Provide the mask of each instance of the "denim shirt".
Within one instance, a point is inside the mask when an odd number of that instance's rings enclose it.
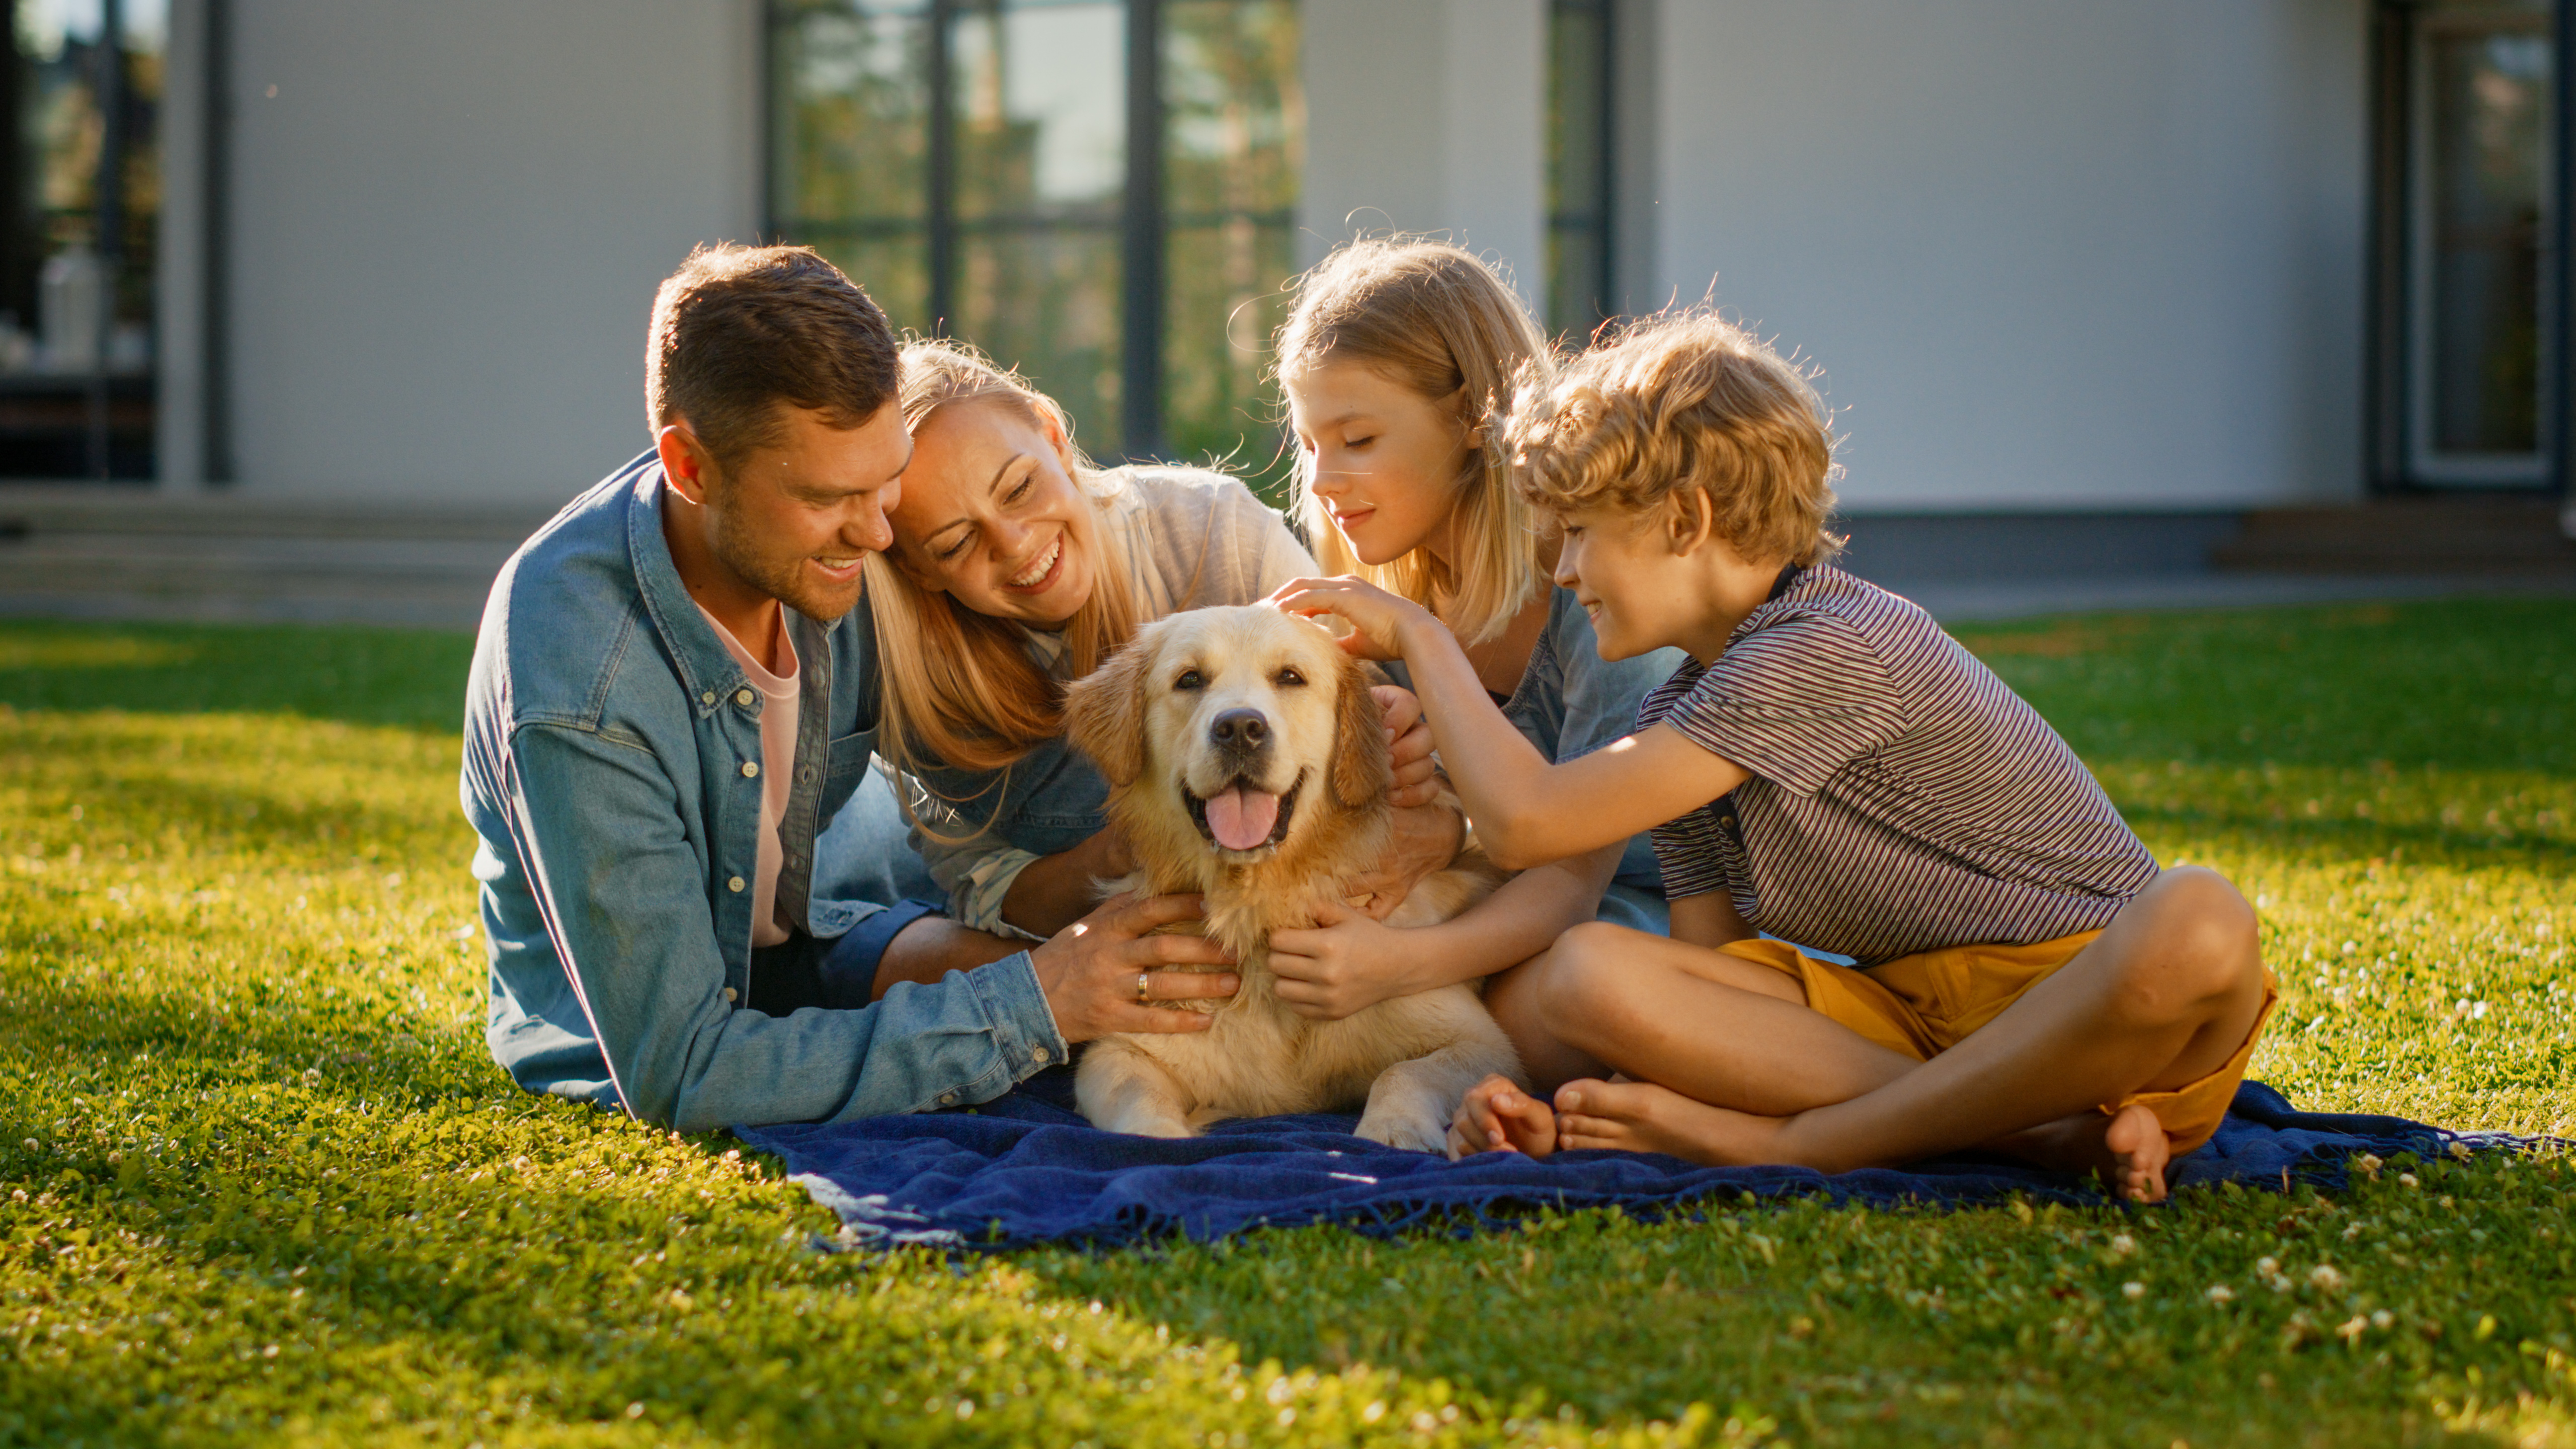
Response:
[[[1682,651],[1669,647],[1617,662],[1602,660],[1590,619],[1569,588],[1553,588],[1547,618],[1520,680],[1502,713],[1551,762],[1563,762],[1597,750],[1635,732],[1638,707],[1645,697],[1689,661]],[[1613,899],[1625,898],[1627,913],[1605,911],[1604,918],[1655,930],[1663,929],[1661,874],[1649,833],[1630,838],[1614,876]],[[1391,677],[1411,689],[1410,673],[1400,661],[1386,666]],[[1629,920],[1642,909],[1648,920]]]
[[[1026,952],[931,985],[897,984],[874,1006],[772,1017],[745,1007],[751,974],[751,893],[760,824],[761,699],[685,591],[662,534],[663,471],[649,451],[576,499],[515,553],[493,584],[469,677],[460,800],[479,841],[473,862],[492,973],[487,1046],[524,1089],[626,1108],[645,1120],[684,1128],[844,1119],[993,1099],[1067,1052]],[[866,602],[829,627],[788,611],[801,665],[800,735],[782,845],[779,899],[814,937],[835,938],[885,904],[810,899],[815,835],[870,771],[878,712],[877,642]]]

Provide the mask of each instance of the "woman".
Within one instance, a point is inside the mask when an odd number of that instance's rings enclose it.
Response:
[[[1093,881],[1129,872],[1123,845],[1104,826],[1105,782],[1062,738],[1062,683],[1086,674],[1145,622],[1185,608],[1252,603],[1316,566],[1279,516],[1226,474],[1172,467],[1093,468],[1074,447],[1060,407],[1014,375],[958,344],[925,340],[903,350],[900,401],[915,447],[891,521],[896,546],[865,566],[887,685],[878,753],[906,782],[904,803],[867,791],[834,821],[824,850],[847,873],[862,859],[902,879],[904,828],[958,924],[1004,936],[1041,939],[1088,913],[1097,901]],[[1371,887],[1382,915],[1421,874],[1447,864],[1461,837],[1455,810],[1435,804],[1428,738],[1408,693],[1382,688],[1396,734],[1398,841]]]

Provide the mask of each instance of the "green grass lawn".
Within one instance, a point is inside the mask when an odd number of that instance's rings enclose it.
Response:
[[[0,624],[0,1441],[11,1443],[1391,1443],[2576,1444],[2576,1281],[2560,1161],[2392,1162],[2348,1195],[2197,1192],[2160,1211],[2004,1207],[1951,1214],[1712,1205],[1700,1223],[1548,1215],[1501,1236],[1376,1241],[1328,1228],[1102,1255],[1047,1251],[965,1261],[813,1251],[831,1219],[722,1137],[686,1139],[509,1089],[481,1047],[482,966],[455,787],[464,639],[413,632]],[[2567,1132],[2576,1077],[2568,943],[2576,918],[2576,603],[2504,601],[2158,617],[2089,617],[1975,631],[1969,641],[2068,734],[2161,859],[2215,865],[2257,899],[2287,1001],[2253,1067],[2304,1106],[2398,1112],[2463,1127]]]

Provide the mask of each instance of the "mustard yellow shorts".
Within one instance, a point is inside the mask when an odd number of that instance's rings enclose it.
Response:
[[[1787,943],[1766,939],[1744,940],[1719,948],[1727,954],[1771,967],[1801,982],[1809,1006],[1873,1042],[1922,1061],[1941,1053],[1995,1019],[2033,986],[2060,968],[2102,933],[2093,931],[2027,945],[1977,945],[1948,948],[1890,960],[1866,972],[1805,956]],[[2223,1119],[2263,1029],[2278,1000],[2277,981],[2266,968],[2264,1001],[2245,1040],[2221,1067],[2178,1089],[2135,1093],[2098,1107],[2107,1116],[2141,1103],[2155,1112],[2177,1157],[2207,1141]]]

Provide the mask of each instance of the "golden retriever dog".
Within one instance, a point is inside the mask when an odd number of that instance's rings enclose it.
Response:
[[[1240,960],[1241,989],[1229,1000],[1163,1003],[1216,1014],[1212,1030],[1184,1035],[1115,1035],[1090,1043],[1076,1073],[1076,1101],[1088,1121],[1107,1130],[1178,1138],[1225,1117],[1364,1108],[1357,1135],[1410,1150],[1444,1151],[1446,1130],[1465,1091],[1491,1073],[1525,1079],[1512,1047],[1473,989],[1460,984],[1379,1003],[1339,1021],[1308,1020],[1279,1002],[1266,961],[1271,930],[1312,927],[1316,902],[1348,896],[1348,883],[1378,860],[1390,836],[1389,767],[1382,717],[1365,672],[1319,626],[1259,605],[1203,609],[1158,620],[1068,693],[1069,736],[1100,768],[1110,787],[1107,810],[1141,868],[1109,889],[1204,894],[1204,929]],[[1426,877],[1387,919],[1391,926],[1428,926],[1455,915],[1495,888],[1503,874],[1471,852],[1450,868]]]

